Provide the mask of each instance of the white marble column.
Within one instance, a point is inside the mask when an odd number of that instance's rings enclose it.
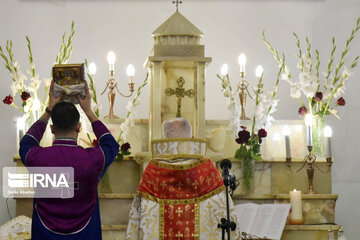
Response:
[[[196,110],[194,122],[194,136],[200,138],[205,138],[205,66],[206,62],[197,62],[196,68],[196,80],[194,84],[194,88],[196,89],[196,99],[195,106]]]
[[[152,62],[152,65],[149,92],[150,90],[149,99],[150,97],[149,116],[149,149],[151,146],[151,140],[161,138],[161,97],[162,93],[161,84],[161,62],[159,61],[157,62]]]

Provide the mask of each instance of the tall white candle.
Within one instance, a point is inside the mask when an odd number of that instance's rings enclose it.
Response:
[[[295,188],[294,191],[290,191],[290,195],[291,211],[291,219],[296,220],[301,220],[303,219],[302,212],[302,206],[301,195],[301,191],[297,191]]]
[[[330,158],[332,157],[331,150],[331,142],[332,130],[330,126],[326,126],[324,129],[324,136],[326,140],[326,156],[324,157]]]
[[[312,115],[310,114],[306,114],[305,118],[305,122],[307,129],[307,146],[312,146]]]
[[[283,130],[283,134],[285,138],[286,154],[286,158],[291,158],[290,143],[290,139],[289,137],[290,133],[290,129],[288,125],[284,125]]]
[[[114,66],[116,59],[115,53],[112,51],[110,51],[107,56],[107,60],[109,65],[109,71],[114,71]]]
[[[294,220],[302,220],[303,218],[302,210],[302,206],[301,191],[297,191],[295,188],[293,191],[290,191],[290,201],[292,210],[291,213],[291,219]]]

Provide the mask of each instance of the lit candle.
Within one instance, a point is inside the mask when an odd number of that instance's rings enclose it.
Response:
[[[257,78],[261,78],[261,77],[263,74],[264,69],[263,68],[261,65],[258,65],[255,71],[255,74]]]
[[[329,158],[333,157],[332,156],[331,151],[331,143],[332,131],[331,127],[327,125],[324,129],[324,136],[326,140],[326,156],[324,157]]]
[[[240,71],[241,73],[245,73],[246,57],[247,56],[243,53],[241,53],[238,58],[238,63],[240,67]]]
[[[290,144],[290,140],[289,137],[291,130],[290,132],[290,127],[288,125],[284,125],[283,128],[283,134],[285,138],[286,154],[286,158],[291,158]]]
[[[112,51],[110,51],[107,56],[107,60],[109,65],[109,71],[111,71],[109,72],[114,71],[114,66],[116,59],[115,53]]]
[[[221,74],[222,76],[226,76],[228,73],[228,64],[223,64],[221,68]]]
[[[127,67],[126,71],[127,73],[128,78],[129,76],[129,83],[133,83],[133,77],[135,74],[135,69],[133,65],[131,64],[130,63]]]
[[[307,128],[307,146],[312,146],[312,115],[310,114],[306,114],[305,119],[305,124]]]
[[[32,109],[33,113],[34,121],[37,121],[39,118],[39,113],[41,105],[41,104],[38,98],[35,98],[33,101]]]
[[[91,75],[95,75],[97,70],[96,65],[94,62],[91,62],[89,65],[89,72]]]
[[[292,211],[291,209],[291,214],[290,218],[293,220],[301,220],[303,219],[302,210],[302,206],[301,191],[297,191],[295,188],[293,191],[290,191],[290,200]]]

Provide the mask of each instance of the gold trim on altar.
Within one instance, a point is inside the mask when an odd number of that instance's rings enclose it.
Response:
[[[212,191],[203,195],[199,197],[188,199],[162,199],[149,194],[150,193],[140,192],[142,191],[137,191],[137,195],[145,199],[150,200],[156,202],[160,204],[193,204],[198,203],[211,197],[216,195],[225,190],[225,186],[220,186]]]
[[[163,162],[159,162],[163,159],[152,159],[150,163],[158,167],[167,169],[182,170],[186,170],[197,167],[198,166],[207,161],[209,159],[203,158],[201,158],[196,161],[192,163],[188,164],[177,165],[165,163]],[[179,157],[182,158],[187,158],[185,157]]]
[[[172,138],[168,139],[161,139],[153,140],[151,149],[153,158],[177,159],[181,158],[192,159],[199,159],[204,157],[206,152],[207,141],[202,139],[188,138]]]

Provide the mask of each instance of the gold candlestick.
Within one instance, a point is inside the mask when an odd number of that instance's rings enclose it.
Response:
[[[314,194],[315,192],[313,187],[314,173],[315,169],[313,168],[316,167],[320,172],[324,173],[328,173],[330,171],[332,164],[332,158],[327,158],[327,163],[328,169],[324,171],[319,168],[316,164],[316,157],[312,152],[313,146],[307,146],[308,152],[308,154],[304,157],[304,161],[302,166],[297,170],[292,170],[291,167],[292,161],[291,163],[291,158],[286,158],[286,163],[292,173],[296,173],[300,171],[304,168],[305,164],[307,164],[307,174],[309,183],[309,187],[308,194]]]
[[[101,94],[102,95],[104,94],[108,87],[110,89],[108,94],[109,106],[109,114],[103,118],[114,119],[120,118],[119,117],[115,115],[113,109],[116,95],[114,89],[116,88],[117,91],[121,96],[126,97],[131,97],[134,91],[134,84],[132,81],[128,83],[130,93],[129,95],[125,95],[121,93],[117,86],[117,81],[114,77],[114,71],[112,70],[110,70],[110,77],[104,90]]]
[[[240,119],[243,120],[250,120],[250,118],[248,117],[246,117],[245,111],[246,103],[248,92],[248,88],[249,84],[248,81],[246,81],[244,77],[245,77],[245,72],[241,72],[241,81],[239,82],[237,91],[241,90],[240,91],[239,95],[241,107],[241,114]]]

